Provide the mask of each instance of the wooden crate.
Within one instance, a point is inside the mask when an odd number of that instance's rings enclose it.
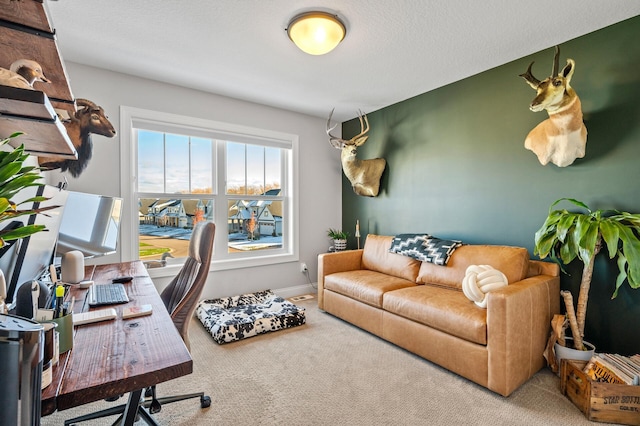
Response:
[[[615,423],[630,425],[640,425],[640,386],[603,383],[591,381],[589,377],[582,371],[587,362],[571,360],[563,360],[561,366],[561,390],[585,415],[591,421]]]

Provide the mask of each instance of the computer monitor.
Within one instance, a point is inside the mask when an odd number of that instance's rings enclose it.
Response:
[[[61,255],[69,251],[76,250],[81,251],[86,259],[116,253],[122,210],[122,198],[80,192],[68,191],[68,195],[58,234],[57,254]]]
[[[15,241],[8,250],[4,251],[0,257],[0,268],[4,273],[7,286],[7,296],[6,301],[9,305],[13,300],[18,288],[24,283],[39,279],[45,273],[52,262],[63,211],[67,197],[67,192],[50,185],[45,185],[34,187],[29,187],[24,189],[13,198],[17,202],[41,195],[49,199],[49,200],[31,205],[27,204],[20,206],[25,209],[49,206],[60,206],[39,214],[19,217],[4,226],[18,226],[30,224],[40,224],[45,226],[47,230],[35,233],[26,238]]]

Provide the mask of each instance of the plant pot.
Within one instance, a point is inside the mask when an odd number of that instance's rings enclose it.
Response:
[[[559,344],[555,342],[554,348],[559,369],[560,367],[562,359],[568,359],[584,361],[589,361],[595,352],[595,346],[583,340],[583,345],[589,349],[585,351],[579,350],[573,348],[573,339],[567,336],[565,339],[568,346],[566,347]]]
[[[335,251],[342,251],[346,250],[347,246],[347,240],[345,239],[335,239],[334,242],[334,247]]]

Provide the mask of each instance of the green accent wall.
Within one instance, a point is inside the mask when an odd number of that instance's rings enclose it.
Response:
[[[532,113],[528,107],[536,92],[519,76],[534,60],[533,73],[541,81],[551,73],[554,51],[553,46],[540,52],[368,114],[371,129],[367,143],[359,149],[358,159],[382,157],[388,160],[379,196],[372,199],[355,195],[343,174],[343,228],[354,234],[356,221],[360,221],[363,245],[365,234],[393,235],[399,233],[425,232],[443,238],[459,239],[467,243],[515,245],[526,247],[533,256],[534,233],[541,226],[552,203],[560,197],[577,198],[593,208],[611,208],[640,213],[640,42],[640,17],[636,17],[560,45],[560,69],[570,57],[577,63],[571,84],[581,100],[588,137],[585,157],[564,168],[550,164],[542,167],[534,153],[524,148],[524,140],[529,131],[548,116],[546,112]],[[596,264],[588,308],[586,339],[596,345],[598,352],[640,353],[640,289],[632,290],[625,284],[616,299],[611,300],[616,276],[615,265],[600,256]],[[561,277],[562,288],[575,289],[579,283],[582,263],[574,262]],[[343,123],[343,137],[349,138],[361,131],[358,119]],[[357,247],[352,236],[349,248]]]

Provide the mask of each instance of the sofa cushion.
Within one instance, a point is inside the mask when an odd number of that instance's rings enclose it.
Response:
[[[399,234],[394,237],[389,251],[416,259],[420,261],[430,262],[439,265],[446,265],[451,255],[456,248],[460,247],[463,243],[457,240],[445,240],[426,234]]]
[[[467,299],[463,293],[442,287],[425,285],[419,285],[414,287],[395,290],[384,294],[383,303],[384,310],[446,333],[474,343],[487,345],[487,331],[486,310],[478,307]]]
[[[466,270],[471,265],[489,265],[503,273],[507,278],[509,284],[522,280],[527,276],[529,265],[529,255],[526,248],[509,246],[485,245],[463,245],[455,250],[446,266],[441,266],[422,261],[416,282],[423,284],[436,284],[461,289]]]
[[[369,234],[366,239],[363,252],[362,261],[362,266],[366,269],[409,280],[415,283],[418,272],[421,262],[409,257],[389,252],[393,240],[393,236],[382,236]]]
[[[325,276],[324,281],[324,288],[378,308],[382,308],[383,295],[385,292],[407,287],[413,287],[417,285],[416,283],[402,278],[395,277],[378,272],[367,270],[356,270],[336,273]]]

